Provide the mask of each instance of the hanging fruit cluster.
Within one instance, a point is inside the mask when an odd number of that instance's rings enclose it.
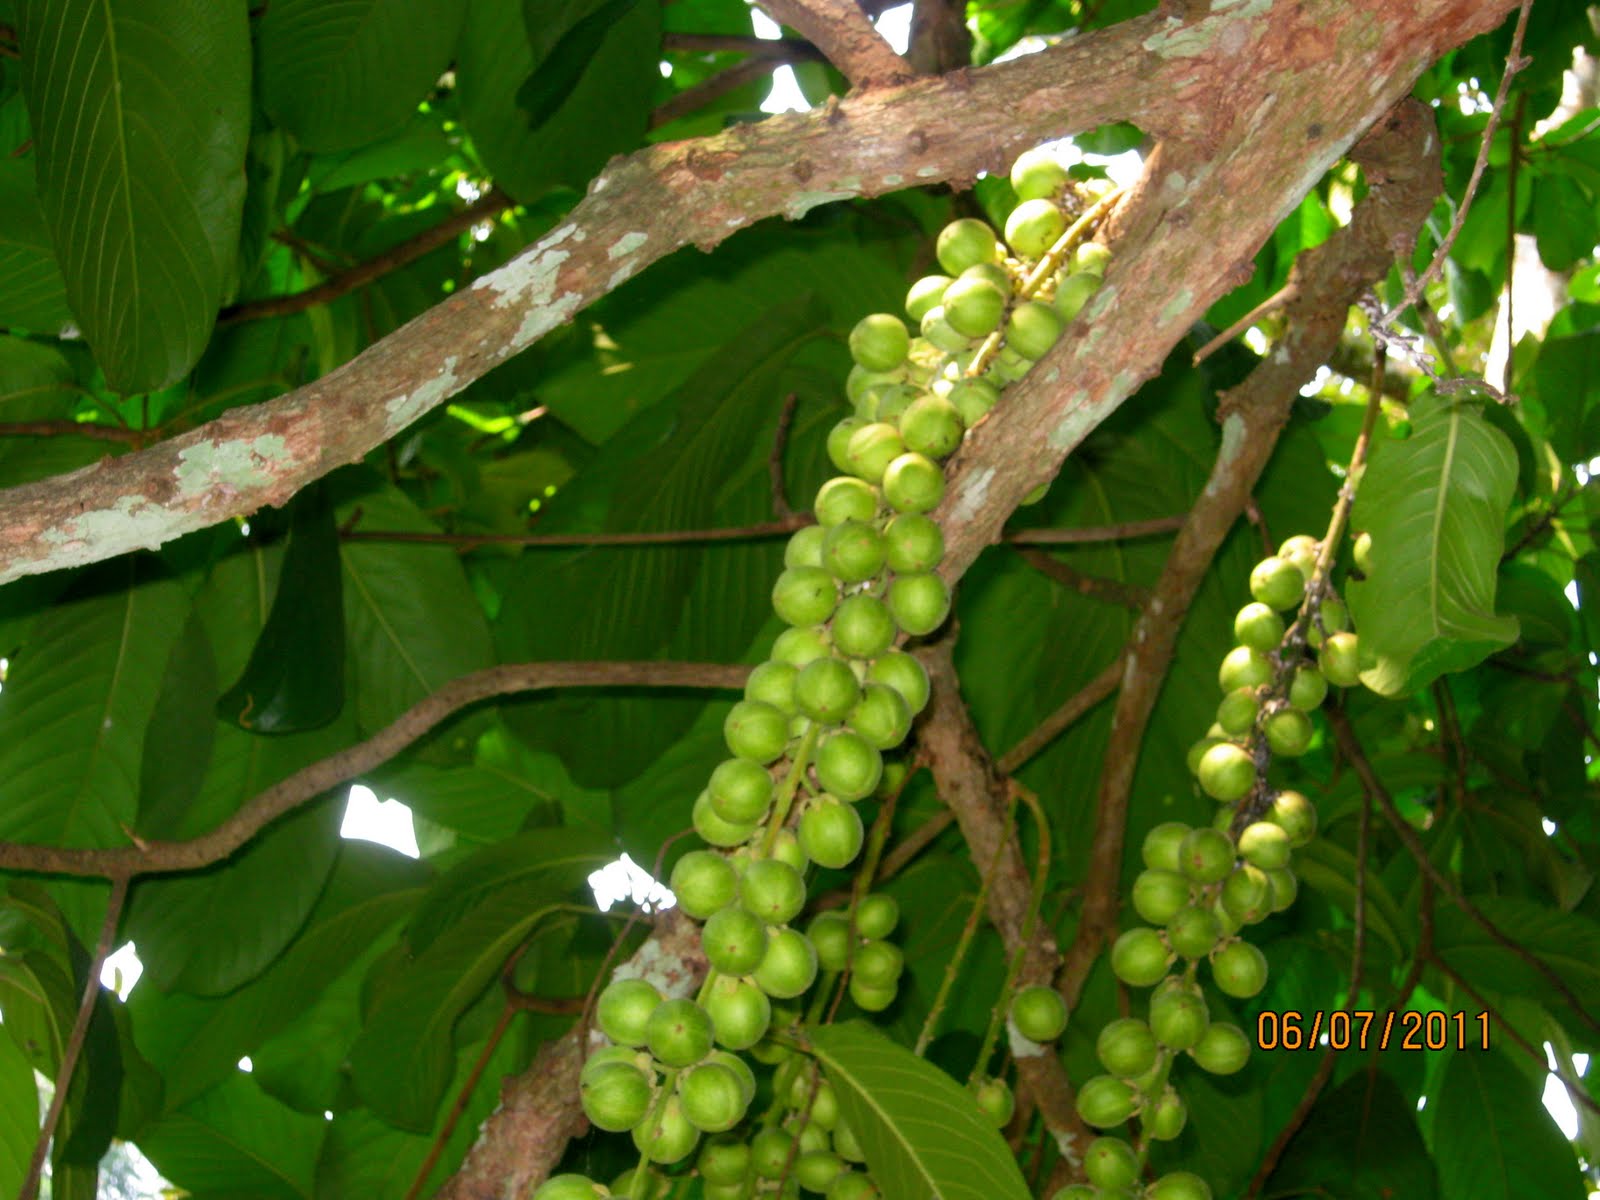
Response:
[[[958,219],[940,232],[936,248],[941,271],[911,285],[902,317],[881,313],[862,318],[848,338],[854,362],[845,389],[854,411],[828,435],[828,456],[841,474],[824,483],[814,501],[815,524],[793,534],[772,593],[773,609],[787,626],[725,720],[728,759],[715,768],[693,807],[693,827],[708,846],[680,857],[669,879],[681,910],[698,921],[710,972],[695,999],[667,998],[643,979],[616,979],[600,994],[594,1023],[609,1044],[591,1055],[582,1071],[582,1107],[596,1128],[632,1134],[641,1166],[607,1188],[579,1175],[556,1176],[539,1189],[538,1200],[581,1200],[615,1191],[645,1197],[650,1165],[684,1161],[709,1134],[695,1162],[708,1200],[814,1191],[833,1200],[867,1200],[878,1195],[857,1142],[815,1066],[772,1039],[775,1002],[799,1001],[823,979],[820,997],[848,971],[848,995],[860,1011],[882,1011],[896,997],[904,956],[890,939],[899,911],[888,896],[868,894],[847,914],[823,912],[800,931],[810,865],[844,869],[861,855],[865,827],[854,806],[881,788],[885,754],[901,746],[929,697],[929,677],[904,644],[938,629],[949,613],[952,596],[938,572],[945,533],[930,515],[945,495],[945,462],[1010,386],[1049,350],[1099,286],[1110,253],[1087,238],[1109,202],[1103,184],[1078,182],[1050,155],[1030,151],[1017,161],[1010,178],[1021,201],[1006,220],[1003,241],[985,221]],[[1059,1036],[1067,1014],[1055,992],[1037,987],[1017,996],[1012,1020],[1040,1041]],[[774,1104],[748,1135],[736,1135],[757,1093],[757,1078],[741,1051],[774,1068]],[[974,1097],[1000,1124],[1010,1117],[1011,1095],[1000,1081],[986,1081]]]
[[[1204,792],[1220,804],[1213,825],[1194,828],[1173,821],[1152,828],[1141,846],[1145,868],[1132,883],[1131,905],[1144,923],[1124,932],[1111,947],[1112,971],[1130,988],[1152,988],[1146,1016],[1114,1020],[1099,1033],[1096,1050],[1105,1072],[1085,1082],[1078,1093],[1078,1114],[1091,1126],[1107,1130],[1138,1117],[1138,1144],[1107,1135],[1090,1143],[1084,1163],[1090,1183],[1065,1187],[1052,1200],[1108,1200],[1141,1194],[1147,1200],[1209,1200],[1212,1191],[1202,1178],[1183,1170],[1167,1174],[1137,1192],[1150,1141],[1176,1139],[1187,1119],[1186,1103],[1172,1082],[1172,1070],[1183,1053],[1210,1074],[1232,1074],[1246,1065],[1251,1047],[1246,1031],[1229,1022],[1213,1021],[1199,974],[1204,961],[1216,990],[1233,999],[1250,999],[1264,988],[1269,970],[1262,952],[1239,933],[1292,904],[1298,890],[1290,859],[1316,835],[1317,810],[1301,792],[1271,787],[1266,772],[1273,756],[1292,758],[1307,752],[1315,733],[1311,715],[1326,697],[1329,683],[1348,687],[1358,682],[1356,635],[1347,629],[1347,612],[1327,581],[1328,558],[1315,538],[1297,534],[1256,565],[1250,576],[1252,601],[1239,610],[1233,627],[1237,644],[1223,659],[1218,679],[1224,693],[1213,728],[1189,751],[1188,764]]]

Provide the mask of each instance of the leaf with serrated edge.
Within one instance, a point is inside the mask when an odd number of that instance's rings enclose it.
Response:
[[[980,1111],[970,1094],[943,1072],[860,1022],[810,1028],[806,1037],[836,1093],[842,1115],[856,1136],[877,1184],[885,1196],[909,1200],[931,1196],[941,1200],[1028,1200],[1030,1193],[1015,1160],[998,1131]]]

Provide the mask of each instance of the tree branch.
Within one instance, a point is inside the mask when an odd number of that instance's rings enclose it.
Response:
[[[1030,566],[1055,582],[1088,598],[1136,610],[1140,609],[1149,599],[1149,589],[1138,585],[1085,573],[1041,551],[1025,549],[1020,553]]]
[[[1200,153],[1181,175],[1156,169],[1124,232],[1105,287],[1040,368],[1006,395],[1007,420],[985,422],[973,435],[941,512],[956,535],[944,573],[952,579],[998,534],[1003,517],[1158,366],[1207,305],[1234,285],[1272,229],[1366,126],[1409,90],[1419,72],[1445,50],[1496,24],[1511,0],[1360,0],[1330,13],[1278,0],[1265,7],[1232,8],[1178,24],[1152,13],[1011,62],[868,92],[802,116],[778,117],[697,140],[651,146],[608,166],[567,220],[507,264],[451,296],[328,375],[274,400],[242,408],[148,449],[0,494],[0,580],[99,561],[285,501],[303,486],[379,445],[645,267],[688,243],[710,249],[743,225],[772,214],[797,218],[820,203],[1000,170],[1025,147],[1122,118]],[[1294,61],[1296,70],[1238,71],[1240,53],[1259,64]],[[1375,36],[1359,56],[1338,49],[1363,31]],[[1226,198],[1244,194],[1256,201],[1243,208]]]
[[[814,46],[857,88],[881,87],[904,82],[914,75],[911,65],[900,57],[877,31],[868,16],[854,0],[760,0],[760,7],[778,23],[792,27]]]
[[[229,857],[265,827],[332,788],[386,762],[456,711],[496,695],[556,688],[626,686],[741,689],[750,666],[675,662],[543,662],[497,666],[465,675],[439,688],[371,737],[304,768],[258,794],[213,830],[184,842],[140,841],[124,848],[80,849],[0,842],[0,869],[119,880],[139,875],[196,870]]]
[[[137,447],[157,436],[153,431],[93,422],[83,422],[63,419],[14,422],[0,422],[0,437],[48,437],[73,436],[118,443]]]

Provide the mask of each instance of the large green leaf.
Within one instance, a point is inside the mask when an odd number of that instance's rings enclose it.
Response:
[[[181,377],[199,358],[234,269],[245,186],[244,161],[250,118],[250,44],[246,5],[205,0],[21,0],[17,7],[22,63],[21,79],[36,139],[41,207],[64,275],[68,300],[111,386],[124,391],[154,390]]]
[[[18,1194],[33,1150],[40,1121],[39,1096],[31,1062],[10,1035],[9,1022],[0,1031],[0,1195]]]
[[[1317,1195],[1336,1200],[1385,1200],[1402,1195],[1411,1200],[1429,1200],[1438,1193],[1434,1166],[1416,1126],[1414,1107],[1386,1073],[1360,1071],[1321,1097],[1271,1177],[1265,1194],[1281,1196]],[[1446,1188],[1444,1196],[1479,1199],[1488,1195],[1471,1190],[1453,1192]]]
[[[1503,546],[1503,528],[1517,477],[1516,455],[1508,439],[1467,405],[1433,396],[1413,405],[1413,434],[1407,441],[1386,444],[1367,469],[1352,515],[1352,527],[1372,535],[1372,577],[1349,585],[1347,597],[1361,645],[1364,684],[1389,697],[1410,692],[1449,672],[1467,669],[1517,638],[1517,621],[1494,613],[1496,571]]]
[[[260,21],[257,39],[262,104],[278,124],[293,133],[306,148],[320,152],[344,151],[374,140],[402,125],[433,88],[452,59],[465,10],[460,0],[273,0]]]
[[[505,884],[474,901],[474,881],[458,876],[441,880],[435,901],[451,907],[458,896],[472,905],[461,918],[437,932],[425,949],[382,982],[374,997],[365,1028],[349,1054],[355,1091],[372,1110],[399,1127],[418,1131],[430,1128],[454,1063],[453,1030],[460,1015],[479,994],[535,925],[556,910],[610,855],[599,851],[597,837],[553,830],[544,835],[541,847],[526,847],[518,864],[504,863],[495,876]]]
[[[940,1197],[944,1200],[1024,1200],[1031,1195],[1016,1161],[999,1132],[978,1109],[970,1093],[937,1068],[860,1022],[808,1029],[808,1039],[838,1097],[841,1114],[854,1131],[879,1188],[889,1197]]]
[[[1476,1200],[1581,1200],[1586,1192],[1573,1150],[1542,1105],[1539,1090],[1497,1051],[1462,1049],[1451,1054],[1434,1102],[1433,1143],[1443,1196]]]
[[[39,209],[33,164],[30,159],[0,158],[0,325],[53,334],[59,332],[70,320],[63,280]]]
[[[1511,940],[1555,970],[1579,997],[1600,997],[1600,922],[1576,912],[1565,913],[1529,899],[1509,896],[1478,895],[1470,897],[1475,906]],[[1492,938],[1477,923],[1454,906],[1441,906],[1436,919],[1434,951],[1457,971],[1498,991],[1531,993],[1551,1000],[1548,980],[1519,955]],[[1550,1009],[1559,1016],[1566,1010],[1565,1004],[1553,1003]]]
[[[50,609],[38,619],[21,653],[11,662],[0,703],[0,725],[7,733],[0,741],[0,839],[72,846],[124,845],[134,821],[146,725],[156,700],[167,659],[188,615],[189,598],[168,579],[138,579],[138,560],[126,559],[106,566],[74,599]]]

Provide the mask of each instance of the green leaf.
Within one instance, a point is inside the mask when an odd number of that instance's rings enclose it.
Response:
[[[387,977],[375,994],[366,1024],[349,1056],[355,1091],[372,1110],[395,1126],[420,1132],[430,1129],[454,1065],[454,1025],[536,924],[554,912],[609,856],[578,847],[577,840],[548,830],[541,853],[523,849],[521,869],[505,864],[505,886],[489,892],[397,972]],[[437,905],[459,895],[471,901],[472,881],[448,876],[432,900]]]
[[[1580,998],[1600,995],[1600,923],[1577,912],[1564,913],[1529,899],[1510,896],[1477,895],[1468,897],[1480,911],[1511,939],[1553,969]],[[1537,994],[1552,1002],[1549,981],[1525,960],[1496,941],[1473,920],[1454,906],[1441,906],[1436,918],[1434,951],[1454,969],[1468,978],[1481,980],[1498,991]],[[1551,1011],[1560,1017],[1571,1013],[1565,1003],[1551,1002]]]
[[[217,723],[212,698],[217,690],[215,661],[201,614],[192,612],[173,648],[145,735],[139,785],[139,827],[144,836],[156,836],[178,826],[186,813],[190,811],[204,781],[213,748]]]
[[[1264,1194],[1285,1196],[1311,1194],[1347,1200],[1385,1200],[1402,1195],[1411,1200],[1431,1200],[1438,1192],[1434,1166],[1416,1126],[1415,1109],[1387,1073],[1359,1071],[1320,1098],[1269,1181]],[[1448,1197],[1485,1196],[1471,1189],[1452,1192],[1448,1187],[1442,1193]]]
[[[49,334],[59,333],[71,320],[63,278],[39,207],[32,159],[0,158],[0,324]]]
[[[1295,872],[1306,886],[1322,894],[1353,918],[1355,910],[1356,857],[1350,851],[1324,838],[1318,838],[1295,853]],[[1365,885],[1366,919],[1368,928],[1382,939],[1397,960],[1405,957],[1411,923],[1406,920],[1390,891],[1369,866]]]
[[[34,1148],[40,1123],[39,1095],[31,1062],[10,1035],[10,1026],[8,1021],[0,1030],[0,1195],[18,1195]]]
[[[124,845],[134,820],[146,727],[170,652],[188,616],[189,598],[168,579],[138,579],[137,559],[129,558],[97,570],[76,597],[40,615],[27,642],[11,663],[0,699],[0,724],[8,731],[0,744],[0,839],[80,847]]]
[[[1349,584],[1347,598],[1360,641],[1365,685],[1390,697],[1415,690],[1446,673],[1468,669],[1518,637],[1517,621],[1494,613],[1496,571],[1503,546],[1503,530],[1517,475],[1516,455],[1507,438],[1465,404],[1432,398],[1413,405],[1413,434],[1407,441],[1386,444],[1367,469],[1352,514],[1352,528],[1372,534],[1374,569],[1370,579]]]
[[[324,0],[273,0],[260,20],[257,44],[262,104],[276,123],[294,134],[307,149],[318,152],[341,152],[372,141],[404,124],[431,91],[453,58],[466,6],[457,0],[343,0],[333,5]]]
[[[245,187],[244,162],[250,119],[250,39],[245,5],[201,0],[141,0],[136,4],[83,0],[19,0],[18,12],[22,83],[35,133],[41,207],[65,278],[67,299],[111,386],[123,391],[153,391],[181,377],[200,357],[234,268]]]
[[[526,115],[530,129],[537,129],[561,107],[583,75],[613,26],[635,7],[639,0],[608,0],[570,27],[548,53],[544,62],[518,91],[517,102]],[[543,23],[544,12],[550,7],[540,0],[525,4],[526,15],[535,26]]]
[[[1464,1049],[1451,1053],[1434,1100],[1433,1143],[1443,1196],[1487,1200],[1580,1200],[1587,1194],[1574,1152],[1541,1103],[1539,1091],[1496,1051]]]
[[[1031,1195],[1015,1160],[1001,1135],[977,1108],[971,1094],[941,1071],[861,1022],[809,1028],[806,1035],[838,1097],[841,1114],[856,1134],[878,1187],[889,1197],[935,1196],[947,1200],[1024,1200]]]
[[[325,726],[335,719],[344,705],[345,636],[338,529],[324,489],[317,483],[295,496],[289,509],[290,530],[272,608],[242,675],[217,702],[217,714],[245,729],[264,734],[294,733]]]

